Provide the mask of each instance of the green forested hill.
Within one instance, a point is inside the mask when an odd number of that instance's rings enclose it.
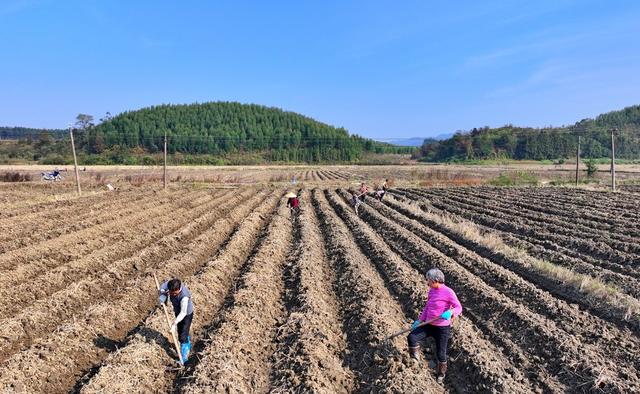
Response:
[[[581,135],[581,158],[598,158],[610,156],[610,130],[615,127],[616,157],[623,159],[640,159],[640,104],[600,115],[594,119],[585,119],[571,126],[563,127],[535,128],[517,127],[510,125],[497,128],[482,127],[466,132],[458,132],[451,138],[437,142],[430,141],[422,146],[416,156],[422,160],[436,162],[493,159],[537,160],[566,158],[575,156],[578,135]]]
[[[78,114],[74,136],[80,164],[161,164],[164,138],[167,134],[169,164],[260,164],[272,162],[353,163],[359,162],[378,163],[400,159],[395,155],[377,155],[387,153],[412,154],[417,148],[391,145],[349,134],[345,129],[331,126],[299,114],[269,107],[231,102],[212,102],[186,105],[162,105],[121,113],[113,118],[109,113],[95,126],[92,115]],[[38,162],[48,164],[70,163],[72,159],[68,131],[18,128],[0,128],[0,163]]]
[[[161,151],[165,132],[168,137],[168,149],[170,153],[221,155],[232,153],[259,152],[272,161],[314,162],[329,161],[351,162],[358,159],[364,152],[387,153],[411,153],[413,149],[392,146],[349,134],[344,128],[336,128],[295,113],[258,105],[250,105],[231,102],[211,102],[202,104],[180,105],[162,105],[124,113],[107,120],[86,132],[83,148],[88,154],[100,154],[114,147],[141,148],[150,153]]]

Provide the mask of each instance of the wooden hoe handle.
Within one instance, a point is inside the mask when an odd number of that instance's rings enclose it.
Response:
[[[175,332],[171,328],[172,325],[169,316],[165,302],[162,305],[168,326],[169,330],[171,333],[176,351],[178,355],[181,365],[184,365],[181,352],[179,343]],[[157,290],[160,291],[160,285],[154,272],[153,275]],[[169,297],[167,294],[167,299]]]

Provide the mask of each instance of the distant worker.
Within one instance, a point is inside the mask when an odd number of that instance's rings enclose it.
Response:
[[[362,203],[362,201],[360,199],[360,195],[356,194],[358,193],[353,192],[351,202],[354,207],[354,208],[356,215],[359,215],[359,207]]]
[[[289,193],[285,196],[288,197],[287,206],[292,214],[297,213],[299,210],[299,200],[298,196],[294,193]]]
[[[365,201],[366,194],[368,193],[368,189],[365,183],[366,182],[362,182],[359,191],[359,197],[362,203],[363,202]]]
[[[385,179],[385,180],[381,186],[376,192],[376,198],[380,201],[382,201],[383,198],[386,193],[387,189],[387,185],[388,179]]]
[[[171,331],[177,330],[181,347],[181,353],[183,362],[187,362],[191,346],[189,333],[191,324],[193,319],[193,307],[192,296],[187,286],[180,281],[180,279],[175,278],[168,281],[163,282],[160,288],[159,295],[159,299],[160,303],[165,303],[168,295],[176,317],[174,322],[171,327]]]
[[[411,358],[419,361],[421,350],[420,344],[427,338],[432,337],[435,341],[436,346],[437,368],[437,382],[441,384],[444,380],[447,368],[447,352],[448,342],[451,332],[451,319],[458,316],[462,313],[462,307],[454,291],[445,285],[445,278],[443,272],[436,268],[432,268],[426,274],[426,278],[430,288],[425,306],[418,319],[412,325],[412,330],[407,339]]]

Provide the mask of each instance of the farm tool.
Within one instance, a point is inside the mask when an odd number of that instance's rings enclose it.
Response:
[[[171,321],[167,310],[166,303],[162,303],[162,305],[167,323],[172,336],[172,337],[176,352],[178,354],[180,365],[184,365],[184,362],[182,356],[181,348],[177,338],[176,332],[172,328]],[[160,286],[155,273],[153,275],[157,290],[160,292]],[[167,298],[168,301],[168,295]]]

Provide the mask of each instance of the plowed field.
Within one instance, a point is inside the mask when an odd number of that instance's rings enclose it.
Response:
[[[0,201],[0,297],[0,393],[274,392],[279,393],[321,392],[326,393],[377,392],[411,393],[438,392],[493,393],[640,392],[640,223],[640,207],[626,195],[555,188],[501,189],[486,187],[438,189],[393,188],[381,203],[369,196],[356,216],[346,189],[301,189],[301,212],[291,215],[282,188],[195,189],[184,186],[164,192],[143,188],[126,191],[51,198],[47,191],[16,191]],[[408,358],[405,335],[386,341],[387,336],[408,327],[423,307],[428,289],[424,274],[431,266],[441,268],[463,304],[464,314],[453,323],[448,374],[443,385],[436,384],[429,347],[420,363]],[[162,309],[157,304],[153,273],[160,278],[181,277],[193,293],[195,313],[191,331],[193,350],[187,366],[179,368]],[[297,173],[297,180],[347,180],[350,176],[330,169]]]

